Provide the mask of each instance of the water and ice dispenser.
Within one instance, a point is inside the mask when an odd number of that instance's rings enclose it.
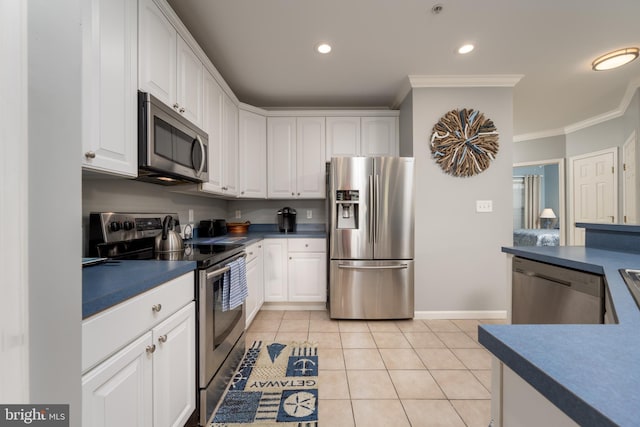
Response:
[[[359,190],[336,190],[336,229],[359,229]]]

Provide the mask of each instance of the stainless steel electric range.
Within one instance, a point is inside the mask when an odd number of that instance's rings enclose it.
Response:
[[[125,260],[131,259],[180,260],[197,261],[195,288],[197,319],[196,331],[197,337],[197,379],[198,413],[199,425],[206,425],[244,353],[245,347],[244,343],[245,309],[244,304],[232,310],[222,312],[222,282],[224,273],[229,269],[227,265],[238,258],[246,256],[243,245],[237,244],[200,243],[196,244],[187,242],[183,251],[170,253],[154,253],[155,237],[162,232],[163,217],[169,215],[176,219],[176,226],[179,232],[178,214],[172,213],[125,213],[103,212],[90,214],[89,235],[89,248],[91,256]]]

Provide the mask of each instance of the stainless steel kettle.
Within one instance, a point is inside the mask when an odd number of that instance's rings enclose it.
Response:
[[[166,215],[163,221],[162,233],[157,235],[155,239],[155,252],[157,253],[180,252],[184,250],[184,244],[182,239],[178,233],[174,229],[175,223],[171,215]]]

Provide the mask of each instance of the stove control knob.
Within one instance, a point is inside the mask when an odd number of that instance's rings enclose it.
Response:
[[[121,228],[121,224],[118,222],[114,221],[109,224],[109,230],[112,232],[116,232],[120,230]]]
[[[129,231],[133,229],[134,227],[134,223],[131,221],[124,221],[123,224],[123,228],[125,231]]]

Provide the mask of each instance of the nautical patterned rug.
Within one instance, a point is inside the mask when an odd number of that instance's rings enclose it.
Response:
[[[286,343],[256,341],[247,351],[216,411],[213,420],[212,427],[227,427],[253,425],[280,427],[286,426],[307,427],[318,427],[318,359],[317,344],[292,342]]]

